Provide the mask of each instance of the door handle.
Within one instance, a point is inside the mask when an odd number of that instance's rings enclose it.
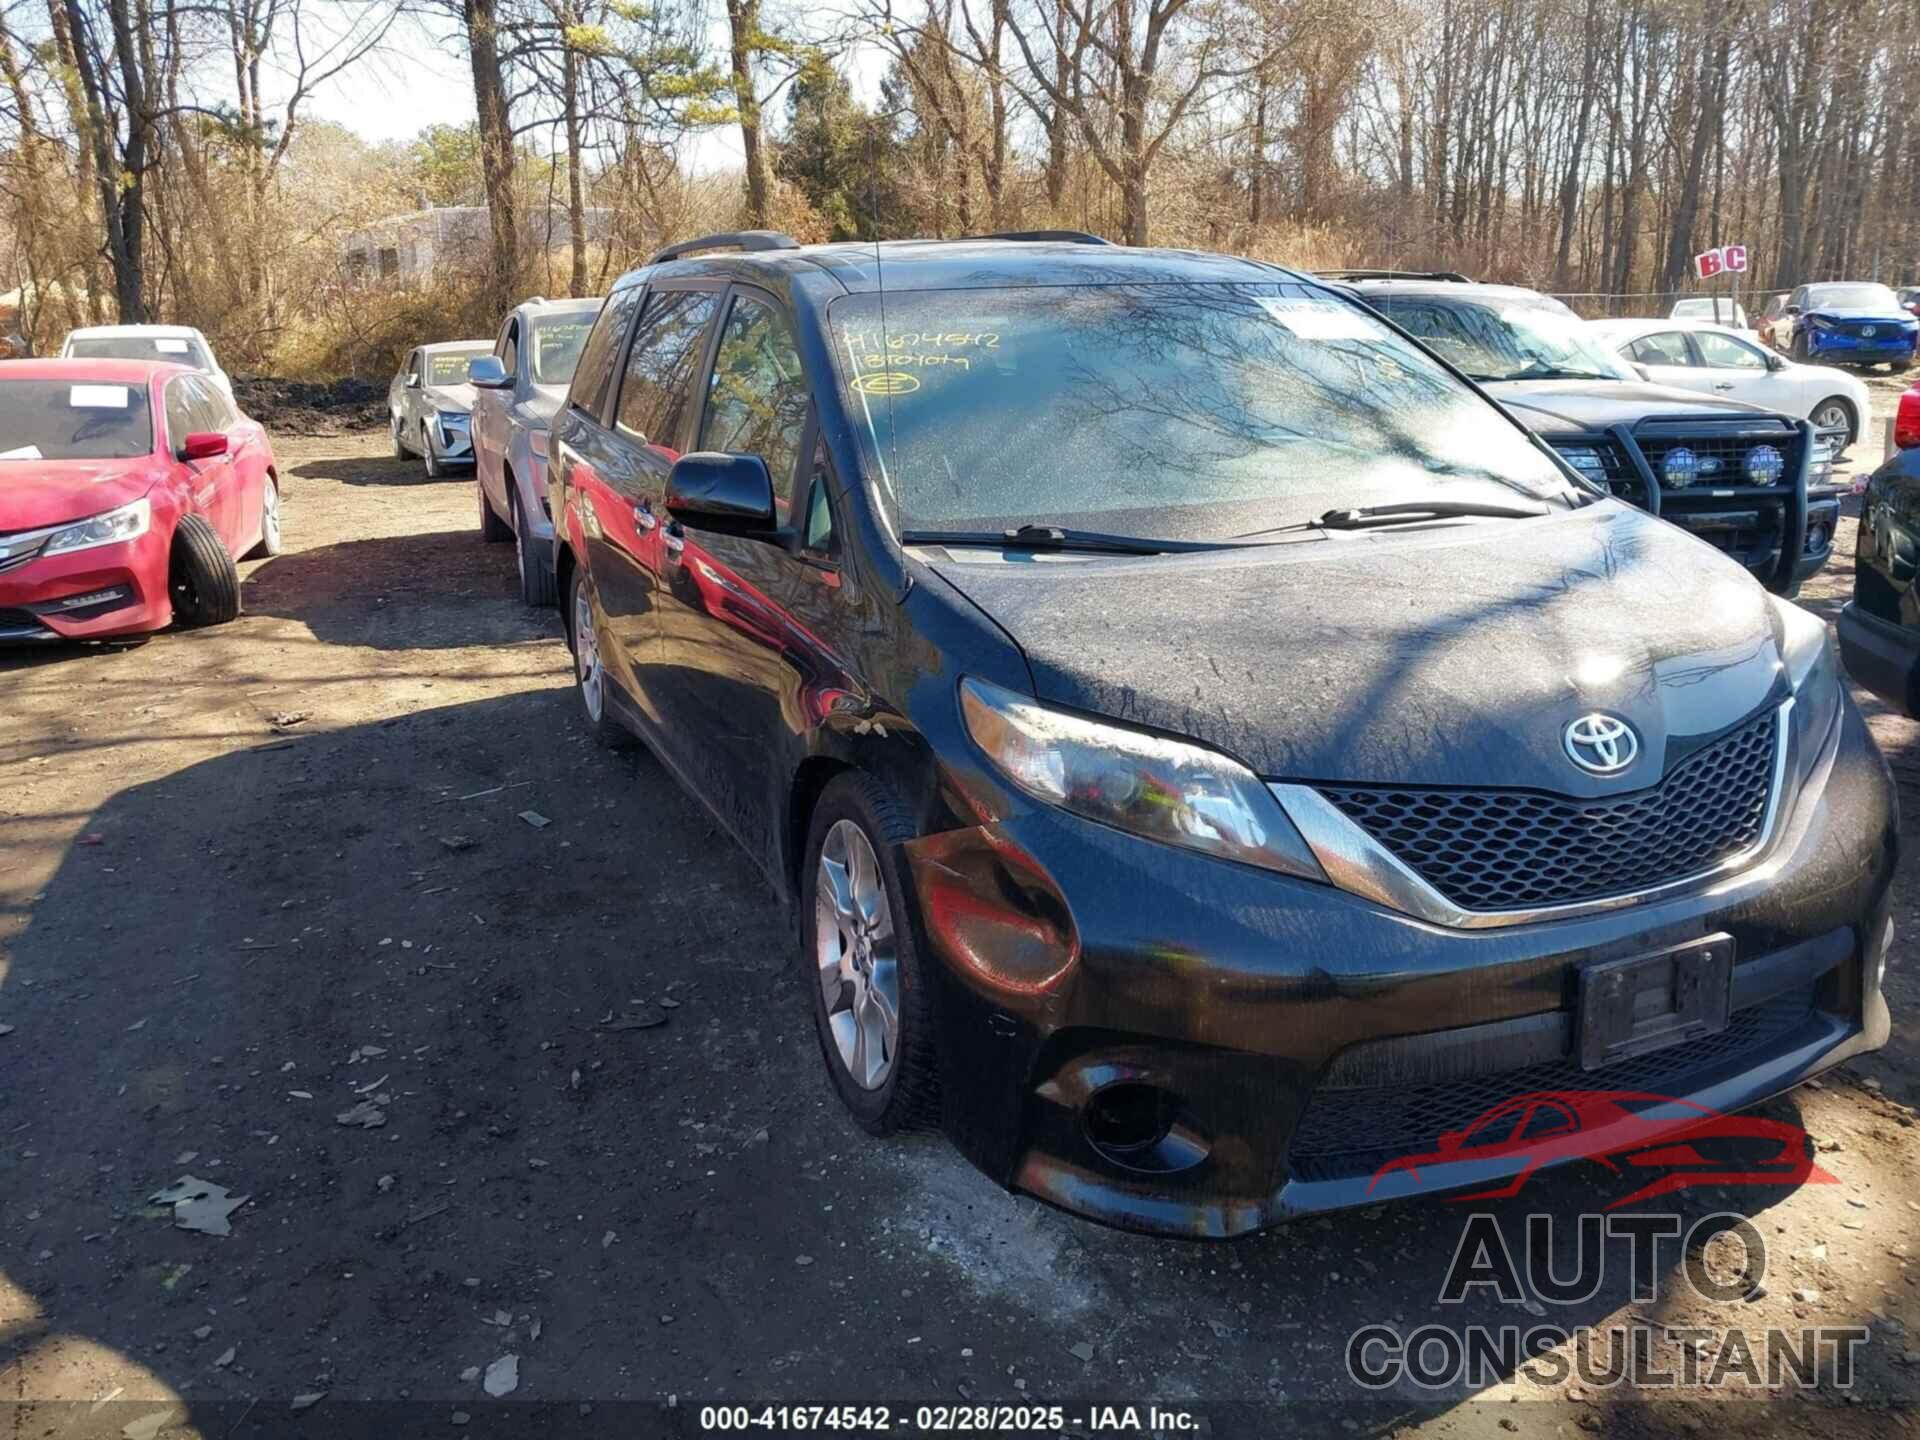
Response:
[[[670,526],[663,534],[663,547],[669,560],[678,560],[685,549],[686,541],[684,534],[677,526]]]
[[[650,532],[658,525],[658,520],[648,504],[642,502],[634,506],[634,519],[636,527],[642,533]]]
[[[1734,390],[1735,386],[1732,382],[1714,382],[1712,389],[1723,392]]]

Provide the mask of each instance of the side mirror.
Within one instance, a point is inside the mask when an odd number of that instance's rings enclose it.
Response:
[[[186,436],[181,444],[180,453],[182,459],[190,461],[213,458],[225,455],[229,448],[228,436],[220,432],[196,432]]]
[[[1776,353],[1768,353],[1765,358],[1766,366],[1769,371],[1776,372],[1786,369],[1786,359]]]
[[[1801,307],[1793,305],[1789,305],[1786,310],[1786,314],[1790,316],[1797,316],[1801,314]]]
[[[410,373],[406,376],[405,383],[405,388],[411,389],[420,388],[422,384],[422,378],[420,374]]]
[[[719,452],[696,452],[684,455],[674,463],[668,477],[665,502],[669,515],[699,527],[771,539],[776,538],[775,501],[771,479],[764,460],[756,455],[738,455]]]
[[[512,380],[497,357],[485,356],[471,360],[467,367],[468,381],[476,387],[492,389],[511,387]]]

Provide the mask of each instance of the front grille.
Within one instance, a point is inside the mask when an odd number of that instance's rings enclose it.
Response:
[[[1598,457],[1605,482],[1615,494],[1643,488],[1642,480],[1632,463],[1618,444],[1610,439],[1569,441],[1556,445],[1561,451],[1588,451]],[[1576,466],[1583,474],[1592,475],[1591,470]]]
[[[1697,478],[1691,483],[1704,488],[1752,485],[1746,470],[1748,455],[1763,445],[1778,451],[1783,461],[1779,479],[1772,483],[1790,487],[1800,462],[1801,441],[1795,432],[1751,434],[1689,434],[1664,432],[1636,435],[1636,440],[1655,476],[1664,478],[1666,457],[1682,447],[1692,452],[1698,461]]]
[[[1492,1108],[1518,1095],[1546,1091],[1632,1091],[1680,1098],[1704,1088],[1718,1072],[1739,1069],[1739,1062],[1777,1044],[1805,1024],[1813,1011],[1813,988],[1802,986],[1735,1013],[1719,1033],[1586,1072],[1570,1058],[1482,1076],[1409,1086],[1316,1089],[1289,1144],[1290,1175],[1299,1180],[1328,1180],[1371,1174],[1389,1160],[1429,1150],[1444,1132],[1463,1130]]]
[[[1755,845],[1762,837],[1773,785],[1777,714],[1770,710],[1696,751],[1650,789],[1589,801],[1529,790],[1319,787],[1328,800],[1452,903],[1468,910],[1499,911],[1569,903],[1631,893],[1703,872]]]

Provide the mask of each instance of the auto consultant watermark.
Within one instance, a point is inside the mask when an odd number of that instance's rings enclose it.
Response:
[[[1743,1214],[1721,1211],[1687,1222],[1679,1214],[1619,1208],[1697,1186],[1834,1183],[1811,1159],[1813,1147],[1802,1129],[1781,1121],[1724,1116],[1670,1098],[1631,1092],[1552,1092],[1509,1099],[1419,1153],[1382,1165],[1374,1177],[1472,1190],[1467,1199],[1513,1195],[1544,1166],[1589,1158],[1639,1184],[1625,1198],[1574,1218],[1534,1212],[1511,1238],[1497,1215],[1477,1210],[1465,1222],[1436,1298],[1440,1316],[1418,1325],[1366,1324],[1349,1335],[1344,1359],[1350,1379],[1365,1390],[1475,1391],[1508,1381],[1549,1391],[1574,1381],[1592,1390],[1728,1388],[1753,1393],[1852,1386],[1858,1350],[1872,1335],[1867,1325],[1754,1326],[1740,1319],[1765,1292],[1767,1242]],[[1726,1324],[1581,1322],[1576,1313],[1620,1292],[1623,1260],[1626,1298],[1635,1306],[1660,1301],[1664,1309],[1727,1318]],[[1448,1308],[1495,1301],[1527,1315],[1511,1323],[1447,1323]]]

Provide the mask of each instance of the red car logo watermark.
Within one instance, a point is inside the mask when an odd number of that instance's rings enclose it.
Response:
[[[1730,1116],[1686,1100],[1640,1091],[1539,1091],[1512,1097],[1487,1110],[1467,1127],[1440,1135],[1432,1150],[1396,1158],[1375,1170],[1368,1194],[1389,1182],[1396,1192],[1422,1188],[1430,1177],[1437,1188],[1475,1184],[1476,1172],[1500,1176],[1496,1184],[1454,1197],[1460,1202],[1516,1195],[1539,1169],[1576,1160],[1593,1160],[1618,1173],[1658,1171],[1644,1185],[1604,1208],[1615,1209],[1694,1186],[1786,1186],[1835,1182],[1835,1177],[1813,1162],[1810,1137],[1797,1125],[1756,1116]]]

